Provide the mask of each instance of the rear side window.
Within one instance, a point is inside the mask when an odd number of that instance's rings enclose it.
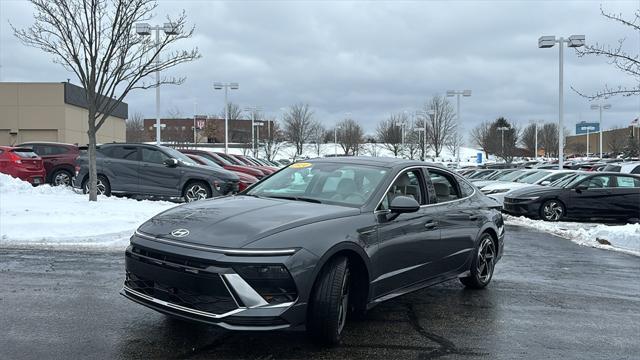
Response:
[[[475,190],[473,186],[463,179],[461,178],[457,178],[458,184],[459,182],[462,197],[467,197],[472,195],[473,194]]]
[[[30,149],[16,149],[12,151],[12,152],[22,158],[28,159],[30,158],[34,158],[38,157],[38,155]]]
[[[616,172],[620,172],[621,170],[621,166],[615,165],[613,165],[609,164],[608,166],[607,164],[603,170],[604,171]]]
[[[617,186],[620,188],[640,188],[640,180],[632,177],[618,176],[617,179]]]
[[[455,179],[450,175],[440,171],[432,169],[428,169],[429,176],[433,185],[435,194],[437,199],[437,203],[442,203],[459,199],[460,197],[457,188]]]
[[[111,158],[127,160],[136,161],[137,159],[137,148],[133,147],[115,146],[111,146],[107,147],[101,148],[101,152],[105,155]]]
[[[630,173],[633,174],[640,174],[640,165],[639,165],[635,167]]]
[[[36,153],[41,156],[45,156],[58,155],[63,154],[67,152],[67,148],[59,146],[51,145],[34,145],[33,148]]]

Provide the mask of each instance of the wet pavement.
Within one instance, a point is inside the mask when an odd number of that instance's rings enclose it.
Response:
[[[489,287],[480,291],[465,290],[458,281],[451,281],[389,301],[373,309],[365,320],[348,322],[342,346],[325,348],[314,345],[300,332],[256,333],[237,333],[206,326],[176,321],[127,300],[118,294],[123,278],[123,253],[21,249],[0,249],[0,359],[298,359],[454,359],[459,358],[522,359],[636,359],[640,357],[640,258],[620,253],[578,246],[567,240],[521,228],[509,227],[507,231],[506,252]]]

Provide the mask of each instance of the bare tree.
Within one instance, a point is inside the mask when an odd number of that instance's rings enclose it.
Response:
[[[554,157],[558,156],[558,149],[559,145],[558,134],[558,125],[555,123],[545,123],[540,130],[539,139],[539,143],[545,151],[545,157]]]
[[[603,89],[591,95],[586,95],[572,87],[572,89],[582,96],[592,100],[600,98],[608,98],[616,95],[629,96],[640,95],[640,55],[638,43],[636,42],[629,47],[629,50],[625,49],[625,38],[618,40],[618,44],[614,46],[596,43],[593,45],[587,45],[582,48],[575,48],[579,57],[588,56],[605,57],[607,61],[631,80],[632,85],[618,85],[614,87],[605,84]],[[640,9],[636,9],[635,13],[630,19],[621,14],[617,14],[606,12],[601,7],[600,9],[602,16],[619,24],[630,28],[636,38],[640,35]]]
[[[304,144],[308,142],[311,136],[315,123],[313,116],[313,111],[309,108],[308,104],[297,104],[290,107],[284,117],[284,131],[286,138],[294,144],[296,148],[295,157],[302,155]]]
[[[459,156],[460,149],[464,143],[464,139],[461,133],[457,132],[457,126],[455,126],[447,140],[446,147],[451,153],[453,157],[457,159]]]
[[[176,107],[170,108],[167,112],[167,117],[170,119],[179,119],[183,117],[182,113],[179,107],[175,106]]]
[[[338,123],[337,139],[338,143],[342,148],[346,156],[353,155],[358,155],[360,148],[364,141],[364,132],[361,126],[354,120],[350,118],[348,118]]]
[[[490,134],[491,126],[491,122],[485,121],[470,131],[472,132],[470,134],[473,145],[474,144],[481,148],[485,154],[485,158],[487,158],[490,152],[491,148],[491,138]]]
[[[424,103],[422,114],[418,117],[427,123],[427,141],[435,153],[435,157],[439,157],[448,139],[452,134],[455,128],[455,112],[450,102],[443,96],[436,95]],[[433,115],[425,115],[431,111],[433,111]]]
[[[88,109],[89,167],[89,201],[97,201],[96,144],[96,133],[131,90],[157,87],[156,82],[144,82],[157,71],[164,71],[182,63],[188,62],[201,57],[196,49],[185,51],[166,51],[178,42],[192,36],[194,29],[185,29],[186,17],[184,12],[176,18],[167,18],[179,34],[164,36],[157,45],[150,37],[137,36],[133,30],[136,23],[149,21],[157,5],[156,1],[148,0],[29,0],[35,9],[34,24],[27,29],[18,29],[12,26],[15,36],[25,45],[38,48],[54,57],[54,62],[61,64],[66,70],[74,73],[85,91],[85,101]],[[185,78],[161,78],[158,84],[181,84]],[[163,57],[158,56],[164,50]]]
[[[240,127],[236,127],[229,124],[229,142],[240,143],[244,145],[243,149],[250,147],[251,139],[251,131]],[[230,122],[244,119],[242,110],[239,105],[232,102],[229,102],[226,106],[228,113],[228,121]],[[224,106],[220,113],[220,118],[225,119],[225,108]]]
[[[319,123],[315,123],[311,131],[310,141],[314,146],[315,151],[317,156],[320,157],[323,144],[325,143],[326,136],[327,130]]]
[[[268,124],[266,136],[264,138],[264,147],[265,155],[266,159],[270,161],[274,160],[283,145],[286,143],[282,129],[279,123],[275,119],[271,119],[267,124]]]
[[[209,116],[205,121],[205,125],[201,131],[201,135],[207,138],[207,142],[216,142],[220,140],[216,138],[218,133],[218,128],[215,119],[215,117]]]
[[[633,132],[631,132],[627,138],[627,139],[623,152],[624,157],[627,158],[638,157],[640,154],[640,143],[637,138],[638,137],[635,137]]]
[[[400,125],[401,121],[400,117],[405,115],[397,114],[392,114],[386,119],[381,121],[378,125],[376,131],[377,141],[383,145],[388,151],[392,152],[394,157],[398,157],[402,151],[402,129]]]
[[[180,147],[184,145],[193,141],[193,132],[191,126],[183,125],[177,124],[179,125],[167,125],[163,131],[163,138],[165,142],[173,143],[176,147]]]
[[[612,153],[615,155],[619,154],[623,152],[626,144],[627,139],[625,137],[620,131],[613,131],[608,137],[607,144],[608,148],[608,152]]]
[[[144,126],[144,116],[140,113],[136,113],[128,119],[127,118],[126,125],[126,142],[139,143],[146,141],[147,138],[146,133]]]
[[[413,130],[414,127],[413,124],[409,124],[408,129],[410,130],[405,133],[405,145],[403,150],[405,157],[413,160],[419,157],[422,150],[421,141],[421,133]]]
[[[537,128],[536,124],[530,124],[523,129],[520,141],[529,154],[527,155],[533,157],[537,156],[537,149],[535,149],[536,145],[536,132]]]

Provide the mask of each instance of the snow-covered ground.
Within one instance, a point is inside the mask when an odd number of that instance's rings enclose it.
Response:
[[[140,201],[132,199],[100,196],[97,202],[88,202],[88,195],[79,194],[68,188],[45,185],[34,188],[28,183],[4,174],[0,174],[0,246],[32,245],[80,248],[114,248],[123,249],[128,243],[128,239],[139,225],[154,215],[177,204],[169,202],[144,200]]]
[[[581,245],[624,252],[633,255],[640,256],[640,224],[613,225],[577,222],[548,222],[541,220],[533,220],[528,218],[505,215],[505,220],[508,225],[514,225],[527,227],[553,234],[570,240]]]

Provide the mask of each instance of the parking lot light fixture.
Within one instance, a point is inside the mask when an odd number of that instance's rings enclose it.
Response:
[[[228,115],[229,117],[228,110],[229,105],[228,102],[228,90],[230,89],[235,90],[239,89],[239,84],[236,82],[225,83],[221,82],[214,82],[213,86],[215,90],[220,90],[224,89],[225,93],[224,97],[225,115],[225,154],[228,154]]]
[[[156,68],[155,74],[156,80],[156,133],[156,144],[161,145],[161,135],[160,114],[160,76],[158,68],[160,61],[159,52],[160,40],[159,35],[161,30],[168,36],[179,35],[179,29],[174,23],[164,23],[161,27],[160,25],[152,26],[147,23],[139,23],[135,24],[135,32],[141,36],[151,36],[151,31],[155,31],[156,58],[155,56]]]
[[[460,96],[469,97],[472,95],[472,91],[467,89],[468,90],[447,90],[446,95],[449,97],[457,96],[456,124],[454,137],[459,138],[458,130],[460,127]],[[456,158],[456,160],[459,166],[460,160],[459,149]]]
[[[599,110],[599,145],[600,159],[604,158],[603,157],[602,135],[603,130],[602,125],[602,114],[603,110],[607,110],[611,109],[611,105],[609,104],[592,104],[590,108],[593,110]]]
[[[538,40],[538,48],[550,48],[557,44],[559,45],[559,109],[558,130],[559,134],[558,157],[558,161],[559,169],[563,169],[563,156],[564,138],[563,115],[563,73],[564,43],[569,47],[580,47],[585,45],[585,35],[572,35],[567,39],[562,37],[556,38],[556,36],[541,36]]]

